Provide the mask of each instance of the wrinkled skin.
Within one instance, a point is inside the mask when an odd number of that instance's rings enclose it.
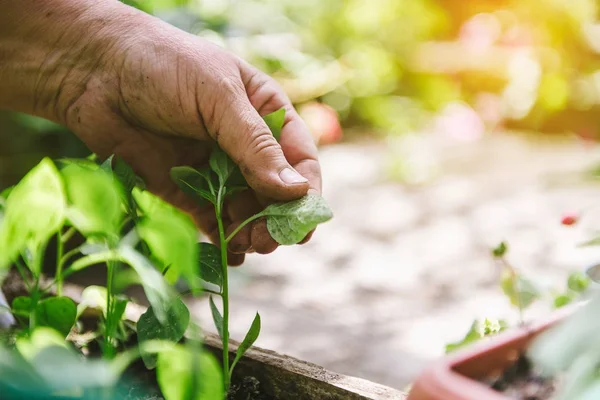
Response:
[[[170,179],[169,168],[179,165],[204,166],[216,141],[240,167],[251,188],[226,202],[225,225],[228,232],[273,200],[291,200],[310,193],[321,193],[321,180],[317,152],[308,129],[276,82],[241,59],[204,40],[175,28],[153,17],[115,1],[52,0],[41,3],[30,0],[21,2],[0,1],[0,7],[7,11],[4,17],[0,16],[0,55],[6,62],[0,69],[0,92],[12,94],[8,99],[1,95],[0,106],[45,117],[68,126],[94,152],[103,158],[114,153],[124,158],[145,181],[148,189],[191,214],[198,226],[214,240],[219,236],[212,206],[200,207],[183,194]],[[242,264],[245,253],[253,251],[264,254],[274,251],[278,245],[269,235],[264,220],[257,220],[240,231],[229,245],[231,266]],[[279,144],[273,137],[261,117],[282,107],[286,108],[286,117]]]

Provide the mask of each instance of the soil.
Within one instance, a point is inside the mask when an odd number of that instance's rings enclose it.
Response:
[[[543,377],[536,371],[531,362],[526,356],[522,354],[515,363],[505,370],[502,375],[495,379],[488,382],[493,389],[503,393],[509,398],[517,400],[547,400],[551,399],[556,389],[557,379],[553,377]]]
[[[248,376],[242,378],[241,382],[234,383],[232,384],[227,397],[227,400],[275,400],[271,397],[261,392],[260,384],[259,380],[254,377]]]

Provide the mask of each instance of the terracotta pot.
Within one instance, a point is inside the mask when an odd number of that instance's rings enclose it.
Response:
[[[542,332],[560,321],[573,312],[572,307],[556,312],[553,316],[541,323],[508,331],[444,358],[428,368],[422,373],[414,384],[406,400],[510,400],[508,397],[481,382],[484,378],[498,376],[518,358],[526,350],[533,339]]]

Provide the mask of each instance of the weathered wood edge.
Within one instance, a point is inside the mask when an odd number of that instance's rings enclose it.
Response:
[[[320,400],[340,400],[344,399],[355,400],[406,400],[406,393],[363,379],[335,373],[327,370],[320,366],[269,350],[256,347],[251,347],[237,365],[233,377],[253,376],[261,382],[261,390],[277,399]],[[219,358],[222,353],[221,339],[215,334],[205,332],[205,347]],[[27,294],[25,288],[9,278],[10,283],[4,285],[3,289],[9,303],[14,297]],[[146,308],[140,305],[128,303],[125,314],[126,318],[131,321],[137,321]],[[64,288],[64,293],[78,303],[81,298],[82,288],[76,285],[66,284]],[[230,355],[233,360],[239,343],[231,339],[230,344]]]

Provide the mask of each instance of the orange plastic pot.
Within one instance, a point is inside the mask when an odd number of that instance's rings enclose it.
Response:
[[[545,330],[562,320],[571,313],[573,309],[565,309],[556,313],[550,318],[538,324],[508,331],[444,358],[428,368],[422,373],[414,384],[406,400],[510,400],[501,393],[492,389],[480,380],[501,375],[504,370],[517,360],[520,354],[526,351],[533,339]]]

